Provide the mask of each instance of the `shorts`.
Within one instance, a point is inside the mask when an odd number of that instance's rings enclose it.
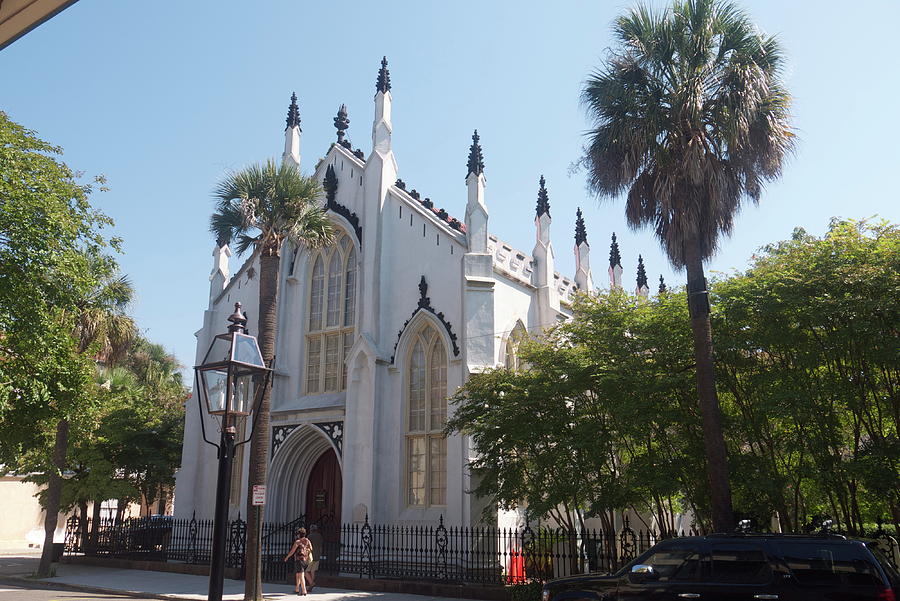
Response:
[[[310,572],[311,573],[315,573],[317,570],[319,566],[319,560],[311,561],[306,571]]]

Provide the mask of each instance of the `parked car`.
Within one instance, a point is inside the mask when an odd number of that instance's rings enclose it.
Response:
[[[900,575],[892,564],[871,543],[832,534],[814,535],[729,534],[669,539],[659,543],[612,575],[587,574],[554,580],[544,585],[541,601],[624,601],[628,600],[679,601],[683,599],[734,601],[769,599],[787,601],[900,601]]]
[[[131,519],[127,531],[128,541],[127,548],[131,551],[165,551],[170,539],[173,523],[173,516],[154,514],[154,515]]]

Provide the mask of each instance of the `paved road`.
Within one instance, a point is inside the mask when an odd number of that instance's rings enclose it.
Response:
[[[101,594],[81,592],[55,588],[30,589],[22,587],[0,583],[0,601],[82,601],[105,600],[125,600],[152,601],[147,598],[115,595],[111,594]]]
[[[0,556],[0,575],[25,575],[30,574],[37,570],[40,556],[27,556],[22,554],[20,555]]]

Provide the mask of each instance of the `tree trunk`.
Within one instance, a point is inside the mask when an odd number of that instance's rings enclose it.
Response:
[[[92,555],[96,553],[97,546],[101,523],[101,519],[102,501],[96,498],[93,503],[92,520],[88,551],[85,552]]]
[[[688,285],[688,300],[694,344],[699,404],[702,417],[704,441],[707,463],[713,529],[718,532],[730,531],[734,527],[729,478],[721,412],[715,386],[711,330],[707,289],[701,257],[696,242],[687,242],[686,247],[686,265]]]
[[[53,546],[54,534],[57,527],[62,485],[62,475],[65,468],[69,430],[69,421],[64,419],[58,422],[52,458],[53,468],[50,472],[47,491],[45,510],[45,535],[41,558],[36,575],[42,579],[50,576],[51,565],[53,557]]]
[[[78,542],[81,550],[83,553],[88,543],[88,528],[87,505],[87,500],[81,500],[78,504],[79,512],[78,510],[79,530],[80,539]]]
[[[264,516],[264,506],[252,507],[252,490],[254,485],[265,485],[267,477],[268,455],[270,440],[270,405],[271,387],[267,387],[263,394],[258,411],[250,449],[247,500],[247,519],[245,569],[245,601],[262,601],[260,553],[261,531]],[[274,369],[274,361],[277,321],[278,272],[280,259],[277,255],[268,256],[264,253],[260,257],[258,339],[260,349],[265,363]]]

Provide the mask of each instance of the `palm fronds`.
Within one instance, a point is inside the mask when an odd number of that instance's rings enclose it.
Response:
[[[614,22],[614,33],[620,44],[601,68],[589,76],[582,89],[582,102],[593,122],[581,162],[587,171],[589,188],[602,198],[627,194],[626,217],[631,227],[653,226],[674,266],[684,267],[684,241],[699,240],[702,259],[713,255],[720,235],[731,232],[734,216],[744,200],[758,201],[765,183],[780,176],[784,161],[794,148],[795,136],[789,123],[791,99],[781,80],[784,58],[778,39],[759,33],[745,13],[732,3],[713,0],[677,0],[668,10],[657,12],[640,5]]]
[[[330,242],[333,236],[330,222],[319,203],[321,188],[313,178],[302,175],[297,167],[291,164],[278,165],[271,159],[264,163],[251,165],[241,170],[227,174],[216,187],[213,195],[217,200],[216,208],[210,220],[210,231],[221,241],[234,244],[236,251],[241,254],[252,248],[271,255],[279,255],[282,244],[287,240],[297,245],[320,247]]]

